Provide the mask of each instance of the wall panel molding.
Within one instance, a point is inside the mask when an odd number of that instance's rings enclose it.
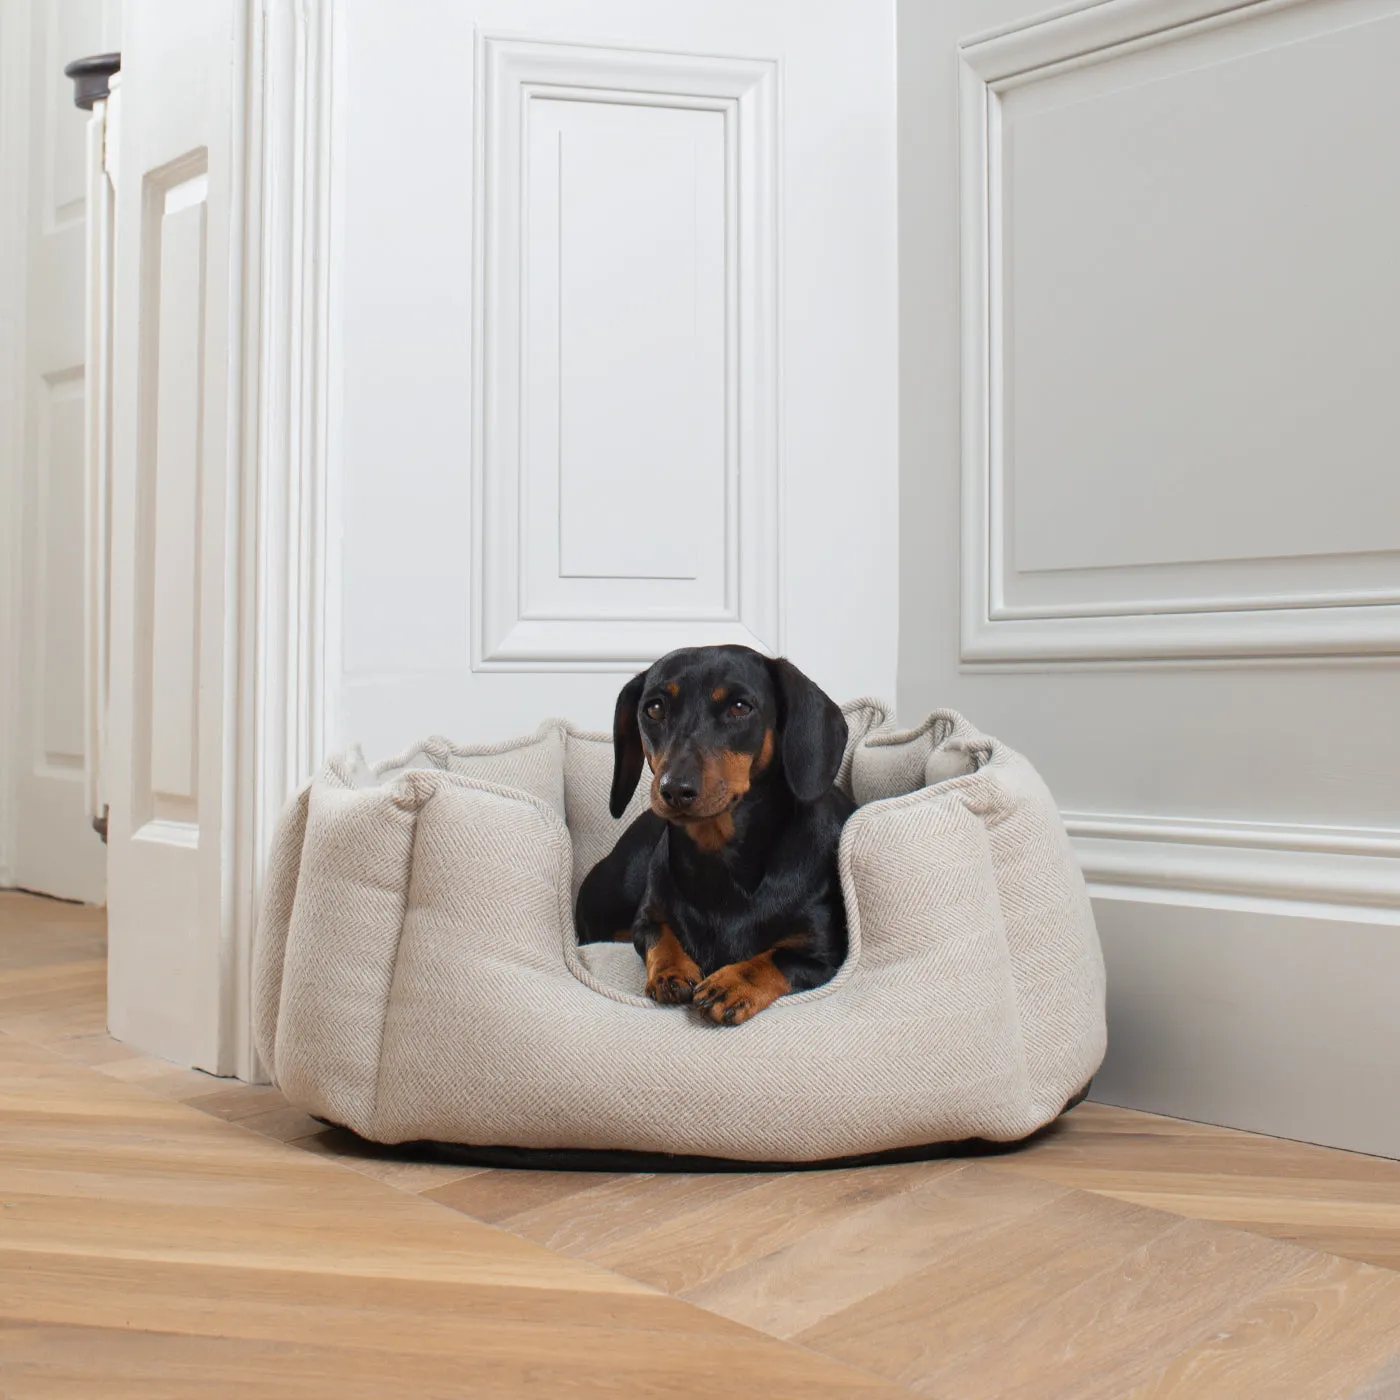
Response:
[[[626,670],[678,645],[739,640],[769,651],[780,647],[777,255],[778,69],[773,62],[553,43],[477,35],[476,294],[473,474],[475,582],[471,663],[476,670]],[[634,296],[627,262],[579,276],[579,263],[635,235],[634,271],[651,295]],[[673,537],[668,544],[649,512],[659,499]],[[598,282],[611,276],[616,312],[600,304]],[[569,182],[579,161],[593,163],[592,178]]]
[[[1010,111],[1052,116],[1087,98],[1144,93],[1153,82],[1236,60],[1291,50],[1358,30],[1350,43],[1368,45],[1359,27],[1396,17],[1391,0],[1109,0],[970,39],[961,45],[961,137],[963,434],[961,556],[961,659],[973,664],[1136,662],[1259,657],[1323,658],[1400,653],[1400,550],[1360,543],[1368,527],[1358,522],[1356,551],[1245,548],[1193,555],[1026,564],[1016,558],[1016,452],[1011,429],[1017,364],[1010,329],[1013,298],[1026,295],[1009,276],[1011,241],[1018,215],[1013,195]]]
[[[1062,816],[1093,894],[1110,887],[1217,895],[1359,907],[1373,911],[1400,910],[1400,829],[1237,822],[1065,811]]]

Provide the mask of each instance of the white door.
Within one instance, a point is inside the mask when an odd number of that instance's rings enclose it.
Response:
[[[1373,0],[1249,4],[1236,0],[1111,0],[1045,16],[1040,0],[963,0],[901,6],[902,513],[904,525],[901,707],[908,713],[951,704],[1035,759],[1058,796],[1092,884],[1109,973],[1110,1053],[1094,1093],[1113,1102],[1400,1156],[1400,517],[1400,275],[1400,193],[1393,141],[1400,119],[1400,2]]]
[[[606,729],[621,680],[673,646],[727,639],[786,653],[839,698],[894,690],[897,609],[894,4],[870,0],[679,0],[663,5],[621,0],[432,0],[406,7],[348,0],[336,10],[335,189],[331,246],[335,409],[331,412],[327,736],[386,754],[433,730],[469,741],[528,731],[550,714]]]
[[[236,290],[230,271],[230,242],[236,231],[229,89],[238,50],[232,4],[129,0],[124,12],[122,83],[115,98],[116,206],[113,421],[111,683],[109,717],[109,1016],[113,1034],[174,1060],[218,1070],[226,1059],[230,857],[225,843],[229,643],[225,572],[230,560],[231,370],[228,325]]]
[[[87,114],[74,106],[72,82],[62,72],[67,62],[118,47],[118,6],[111,0],[16,0],[5,8],[0,83],[4,88],[5,200],[12,231],[5,248],[6,307],[0,332],[11,361],[0,378],[0,391],[10,395],[0,411],[0,549],[7,574],[0,596],[14,596],[8,617],[0,622],[1,668],[11,721],[8,735],[0,734],[0,812],[0,883],[100,904],[105,892],[105,850],[93,827],[87,771],[96,760],[86,699],[88,682],[86,648],[85,390],[87,377],[85,281],[88,202]]]

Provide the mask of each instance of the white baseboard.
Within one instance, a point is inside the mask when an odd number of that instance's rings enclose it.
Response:
[[[1103,1102],[1382,1155],[1400,1156],[1400,830],[1066,812],[1064,817],[1090,886],[1108,971],[1109,1051],[1091,1096]]]
[[[1094,905],[1108,973],[1109,1049],[1090,1097],[1102,1102],[1400,1159],[1400,922],[1393,908],[1312,902],[1318,894],[1368,888],[1389,901],[1388,886],[1375,870],[1345,876],[1321,864],[1289,874],[1278,869],[1278,852],[1251,847],[1230,874],[1229,849],[1221,845],[1172,867],[1134,868],[1123,853],[1086,851],[1088,867],[1137,884],[1094,887]],[[1213,891],[1228,883],[1224,894],[1166,888],[1167,873]],[[1303,858],[1381,860],[1375,856],[1344,857],[1313,849]],[[1285,890],[1307,892],[1302,899],[1278,897]]]

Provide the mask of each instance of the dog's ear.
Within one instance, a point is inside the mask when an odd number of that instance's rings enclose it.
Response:
[[[620,692],[616,702],[613,731],[614,745],[614,770],[610,798],[610,813],[615,820],[625,812],[640,779],[644,758],[638,716],[638,708],[647,673],[643,671],[630,680]]]
[[[838,705],[793,664],[782,658],[767,662],[779,694],[782,755],[786,781],[798,801],[813,802],[831,788],[840,768],[848,735],[848,725]]]

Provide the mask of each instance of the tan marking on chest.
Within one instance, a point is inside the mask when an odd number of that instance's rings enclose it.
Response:
[[[724,812],[709,820],[688,825],[684,829],[701,850],[712,854],[718,852],[733,839],[735,828],[733,816],[728,812]]]

